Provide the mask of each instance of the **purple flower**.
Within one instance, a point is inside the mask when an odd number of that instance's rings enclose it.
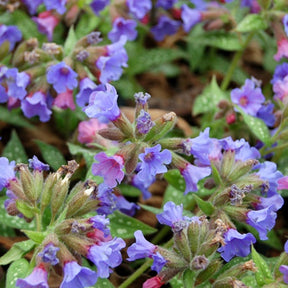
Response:
[[[9,181],[15,179],[15,174],[14,170],[15,166],[15,161],[11,161],[9,164],[9,160],[5,157],[0,157],[0,191],[4,188],[9,186]]]
[[[9,97],[7,93],[6,94],[6,90],[1,84],[0,87],[0,103],[6,103],[8,101]]]
[[[110,220],[103,215],[96,215],[88,219],[89,223],[92,223],[93,228],[100,230],[103,232],[105,237],[108,237],[106,236],[110,235],[110,230],[107,226],[110,224]]]
[[[246,223],[255,228],[259,233],[259,238],[262,240],[268,240],[267,233],[274,227],[277,216],[273,208],[273,206],[269,206],[269,207],[260,210],[254,211],[252,210],[247,213],[247,216]]]
[[[135,211],[141,208],[136,204],[132,202],[127,201],[123,195],[119,194],[120,195],[115,195],[116,197],[116,205],[118,210],[123,213],[129,216],[132,216],[137,212]]]
[[[284,103],[288,102],[287,101],[288,93],[288,76],[286,76],[283,80],[279,80],[274,83],[273,86],[273,91],[275,94],[273,97],[276,101],[279,100]]]
[[[29,83],[30,79],[29,75],[25,72],[21,72],[19,73],[17,68],[11,68],[6,71],[5,76],[6,83],[8,87],[8,91],[7,92],[8,96],[13,97],[20,100],[23,100],[27,93],[26,88]]]
[[[38,159],[37,156],[34,155],[33,158],[28,160],[29,164],[29,167],[33,169],[33,170],[42,171],[48,171],[49,169],[49,165],[47,164],[45,164]]]
[[[89,101],[90,94],[97,88],[97,86],[90,78],[86,77],[87,78],[83,78],[79,83],[79,88],[80,88],[78,93],[76,96],[76,102],[80,107],[84,107]]]
[[[284,250],[287,254],[288,252],[288,240],[286,240],[284,247]]]
[[[283,206],[284,202],[284,201],[283,197],[279,194],[276,193],[272,196],[267,198],[261,197],[260,197],[259,201],[261,202],[257,203],[256,208],[258,210],[260,210],[264,208],[271,207],[273,211],[277,211]]]
[[[75,106],[73,94],[73,90],[71,90],[67,89],[65,92],[59,93],[56,97],[53,102],[53,106],[55,106],[61,109],[66,109],[68,108],[72,110],[75,110],[76,107]]]
[[[235,156],[235,160],[238,161],[244,161],[250,159],[257,159],[261,158],[261,154],[260,154],[259,150],[254,147],[250,147],[249,143],[247,142],[246,141],[240,149],[236,151]]]
[[[136,127],[137,131],[141,134],[147,134],[155,124],[151,119],[151,117],[149,113],[142,109],[139,114],[139,115],[136,120]]]
[[[91,4],[90,5],[90,6],[95,14],[98,15],[99,15],[99,11],[100,13],[110,2],[110,0],[93,0]]]
[[[49,101],[49,95],[46,96],[44,93],[39,91],[40,92],[37,92],[32,95],[30,95],[21,101],[21,108],[24,114],[27,118],[30,118],[38,115],[41,122],[45,122],[49,121],[51,116],[52,112],[49,108],[50,108]]]
[[[59,260],[56,255],[60,248],[53,245],[55,244],[52,243],[48,243],[40,253],[38,253],[38,257],[41,257],[42,261],[42,262],[46,263],[50,263],[51,265],[55,265],[59,263]]]
[[[209,135],[210,128],[209,127],[204,130],[204,132],[200,132],[199,136],[192,139],[188,139],[183,142],[183,149],[184,153],[188,155],[192,154],[199,162],[197,162],[202,164],[200,165],[210,165],[209,155],[211,151],[213,148],[213,142]]]
[[[59,93],[65,92],[68,89],[72,90],[77,87],[78,82],[77,81],[77,73],[70,68],[66,63],[62,61],[60,63],[53,65],[48,68],[47,77],[47,83],[52,84],[54,89]]]
[[[178,0],[158,0],[156,4],[156,7],[161,7],[165,9],[171,9],[173,6],[177,1]]]
[[[254,236],[250,233],[244,234],[240,234],[237,230],[233,229],[229,229],[226,233],[225,231],[224,237],[225,245],[219,248],[217,251],[221,253],[221,257],[227,262],[229,262],[234,256],[245,257],[250,254],[250,248],[251,244],[256,242],[256,240]]]
[[[151,258],[153,259],[153,264],[151,265],[151,269],[157,272],[158,273],[160,272],[167,262],[167,261],[160,253],[156,251],[157,252],[153,254]]]
[[[200,10],[194,9],[189,8],[185,3],[181,8],[181,16],[183,23],[183,28],[185,32],[189,32],[196,24],[201,22],[202,18],[202,15]]]
[[[132,41],[136,39],[137,35],[136,26],[137,28],[137,23],[135,20],[129,19],[125,19],[121,17],[119,17],[113,22],[113,26],[112,30],[108,33],[108,37],[112,42],[116,42],[119,41],[122,35],[126,36],[128,41],[129,40]]]
[[[138,177],[144,181],[148,181],[151,182],[157,174],[167,172],[167,167],[163,164],[167,165],[171,163],[172,157],[171,153],[169,150],[165,149],[161,152],[161,146],[162,145],[158,144],[157,145],[153,147],[145,148],[145,152],[140,154],[139,155],[139,159],[143,162],[141,162],[139,167],[140,171],[138,173]]]
[[[133,177],[131,185],[132,184],[135,187],[139,189],[142,193],[143,199],[145,200],[149,199],[152,195],[150,191],[148,189],[153,182],[155,181],[155,177],[150,181],[152,182],[146,181],[148,180],[143,180],[139,178],[138,174],[137,174]]]
[[[146,105],[148,101],[151,97],[151,95],[147,93],[139,92],[137,93],[135,93],[134,96],[136,104],[138,104],[142,105],[143,109],[145,105]]]
[[[30,14],[32,15],[36,14],[37,10],[39,5],[43,3],[43,0],[22,0],[25,5],[26,5],[28,9]]]
[[[144,0],[140,1],[136,0],[126,0],[126,3],[130,12],[136,19],[140,20],[150,11],[152,7],[152,3],[151,0]]]
[[[275,117],[273,113],[274,108],[274,104],[272,103],[268,103],[270,104],[263,104],[259,110],[258,111],[256,115],[256,117],[262,119],[267,126],[269,127],[273,127],[275,123],[276,118]]]
[[[256,116],[257,112],[261,108],[261,104],[265,101],[265,97],[264,97],[260,88],[259,87],[255,87],[255,83],[251,80],[250,79],[246,79],[245,84],[240,88],[236,88],[231,91],[231,99],[233,103],[240,106],[244,112],[252,116]],[[237,111],[237,108],[235,108],[235,111]]]
[[[107,186],[111,188],[116,187],[118,183],[119,183],[123,180],[124,176],[123,168],[124,166],[124,161],[123,157],[119,155],[108,156],[103,152],[101,152],[96,155],[95,155],[94,159],[98,161],[100,163],[93,163],[92,167],[92,171],[93,175],[96,175],[101,176],[104,178],[104,182]]]
[[[288,283],[288,266],[286,265],[282,265],[279,267],[279,271],[283,274],[283,280],[287,285]]]
[[[241,7],[246,7],[250,8],[250,12],[253,13],[259,13],[261,9],[261,7],[257,1],[258,0],[241,0]]]
[[[189,192],[195,192],[198,190],[197,185],[198,181],[210,175],[211,173],[211,169],[208,167],[198,167],[191,164],[188,164],[185,168],[180,170],[181,175],[183,176],[186,183],[186,188],[184,194],[186,194]]]
[[[47,37],[48,41],[52,41],[53,37],[53,33],[54,29],[58,24],[60,20],[54,15],[50,12],[52,11],[45,11],[41,13],[39,13],[38,17],[32,17],[32,19],[37,25],[37,27],[40,33],[45,34]]]
[[[158,246],[156,246],[145,239],[142,231],[141,230],[137,230],[134,234],[136,241],[137,242],[133,244],[127,249],[127,253],[129,257],[130,258],[127,258],[128,261],[132,261],[143,258],[150,257],[150,259],[152,255],[156,253],[157,247]]]
[[[284,27],[285,32],[288,38],[288,14],[285,14],[282,20]]]
[[[172,201],[168,201],[164,206],[163,208],[163,212],[159,214],[156,215],[156,217],[159,222],[159,223],[167,225],[171,227],[174,232],[179,232],[188,225],[189,221],[190,222],[191,218],[183,216],[183,204],[179,205],[177,205],[173,202]]]
[[[279,39],[277,42],[277,52],[273,57],[275,61],[279,61],[283,58],[282,57],[288,58],[288,40],[284,35],[284,37]]]
[[[42,263],[37,266],[34,269],[30,275],[23,279],[18,279],[16,282],[16,287],[25,288],[49,288],[49,286],[47,280],[47,276],[48,274],[44,267],[44,266]]]
[[[274,162],[266,161],[263,163],[261,163],[255,166],[254,169],[259,169],[259,170],[256,174],[263,180],[265,180],[269,182],[269,187],[268,194],[267,192],[268,197],[273,196],[276,192],[277,194],[277,189],[278,185],[277,181],[284,176],[283,175],[280,171],[277,170],[277,166]]]
[[[9,51],[13,50],[17,41],[18,43],[22,38],[22,34],[18,27],[13,25],[9,26],[3,25],[4,24],[0,25],[0,46],[6,41],[7,41],[11,44],[10,45]]]
[[[95,91],[91,93],[89,100],[89,105],[83,109],[87,116],[91,118],[97,118],[100,122],[107,123],[110,121],[114,121],[120,117],[120,110],[118,106],[117,101],[118,95],[116,89],[111,85],[107,83],[105,86],[106,90],[104,91]]]
[[[114,268],[121,264],[122,260],[122,258],[120,250],[126,246],[126,245],[123,239],[115,237],[111,240],[106,242],[102,242],[101,241],[99,245],[94,245],[90,247],[86,256],[86,257],[94,263],[97,267],[97,276],[101,278],[108,278],[109,276],[110,270],[109,266],[110,267]]]
[[[113,189],[109,187],[103,183],[101,183],[98,187],[97,199],[99,200],[99,208],[97,208],[97,214],[106,215],[112,214],[117,208],[117,198],[115,194],[113,193]]]
[[[274,85],[278,80],[283,81],[284,79],[288,74],[288,63],[285,62],[281,64],[276,66],[273,77],[271,81],[271,85],[272,84]]]
[[[66,10],[66,7],[65,7],[67,0],[43,0],[47,10],[51,10],[55,9],[59,14],[64,14]]]
[[[164,15],[158,19],[158,21],[157,25],[151,28],[151,32],[156,40],[158,41],[162,41],[167,35],[172,35],[176,33],[180,26],[180,22],[175,20],[170,19],[170,18]]]
[[[76,261],[72,261],[70,262],[66,262],[63,269],[64,271],[64,275],[63,280],[60,286],[60,288],[83,288],[93,286],[97,281],[97,274],[96,272],[89,269],[90,268],[80,266]]]

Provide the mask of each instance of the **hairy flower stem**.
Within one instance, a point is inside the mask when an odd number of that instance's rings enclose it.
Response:
[[[243,45],[242,49],[237,51],[234,55],[234,56],[227,72],[221,85],[221,88],[224,92],[228,87],[229,85],[234,72],[237,67],[238,63],[242,56],[246,48],[254,36],[255,34],[255,32],[250,32],[250,33],[247,38]]]

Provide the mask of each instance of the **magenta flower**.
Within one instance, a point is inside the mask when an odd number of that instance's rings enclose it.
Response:
[[[60,286],[60,288],[83,288],[93,286],[97,281],[97,273],[86,267],[83,267],[79,265],[76,261],[72,261],[70,262],[66,262],[63,269],[64,271],[64,277],[62,282]]]
[[[37,25],[37,27],[40,33],[45,34],[47,37],[48,41],[52,41],[53,37],[53,33],[54,29],[58,24],[61,21],[55,15],[50,12],[52,11],[45,11],[43,12],[38,14],[38,17],[32,17],[32,19]]]
[[[198,167],[191,164],[188,164],[185,168],[180,170],[181,175],[183,176],[186,183],[186,188],[184,194],[186,194],[189,192],[195,192],[198,190],[197,185],[198,181],[210,175],[211,173],[211,169],[208,167]]]
[[[104,91],[95,91],[91,93],[89,101],[89,105],[84,108],[83,109],[87,116],[91,118],[95,118],[99,119],[100,122],[107,123],[110,121],[114,121],[120,117],[120,110],[118,106],[117,101],[118,95],[116,89],[111,85],[107,83],[105,86],[106,90]]]
[[[112,42],[116,42],[119,41],[122,35],[126,36],[128,41],[129,40],[132,41],[136,39],[137,35],[137,29],[136,31],[137,23],[135,20],[129,19],[125,19],[121,17],[118,17],[113,23],[113,27],[111,31],[108,33],[108,37]]]
[[[72,68],[65,63],[63,61],[59,63],[54,65],[53,65],[48,68],[47,77],[47,83],[52,84],[57,93],[61,93],[66,91],[68,87],[68,89],[73,90],[73,88],[76,88],[78,84],[77,79],[77,73],[71,69]]]
[[[36,266],[30,275],[23,279],[18,279],[16,282],[16,287],[23,288],[49,288],[49,286],[47,280],[48,274],[42,263],[41,263],[37,266]]]
[[[261,108],[261,104],[265,101],[265,97],[264,97],[260,88],[259,87],[255,87],[255,83],[251,80],[250,79],[246,79],[244,86],[242,86],[240,90],[240,88],[236,88],[231,91],[231,99],[234,104],[239,105],[240,108],[246,113],[252,116],[256,116],[257,112]],[[237,108],[235,108],[235,111],[237,111]]]
[[[278,41],[277,42],[277,52],[274,56],[274,58],[278,63],[283,57],[288,58],[288,39],[283,37]]]
[[[171,163],[172,157],[171,153],[169,150],[165,149],[161,152],[161,146],[162,145],[158,144],[156,146],[152,147],[145,148],[145,152],[140,154],[139,153],[139,158],[142,162],[140,164],[139,168],[138,177],[144,181],[148,181],[151,182],[157,174],[168,172],[167,171],[165,164],[167,165]]]
[[[284,189],[288,189],[288,176],[284,176],[286,177],[283,177],[277,180],[278,185],[277,189],[280,190]]]
[[[124,166],[124,161],[123,157],[119,155],[108,156],[103,152],[99,152],[94,158],[100,163],[93,163],[92,167],[92,171],[93,175],[102,176],[104,179],[104,184],[111,188],[115,187],[123,180],[124,176],[123,168]]]
[[[227,262],[229,262],[233,257],[237,256],[241,257],[245,257],[250,254],[250,248],[251,244],[256,242],[256,240],[254,236],[250,233],[244,234],[240,234],[237,230],[233,229],[229,229],[228,231],[224,233],[224,237],[225,245],[224,245],[217,250],[217,251],[221,253],[221,257]]]
[[[76,107],[74,101],[73,94],[73,90],[67,89],[67,90],[63,92],[58,94],[56,98],[54,100],[53,105],[61,109],[66,109],[68,108],[72,110],[75,110]]]

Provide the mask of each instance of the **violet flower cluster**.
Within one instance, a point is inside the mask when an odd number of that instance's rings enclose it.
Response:
[[[62,277],[60,287],[75,287],[82,288],[94,285],[98,278],[108,278],[113,268],[121,264],[122,258],[120,250],[126,246],[123,239],[111,236],[109,225],[109,219],[105,216],[109,213],[101,213],[105,204],[104,195],[111,192],[99,191],[97,184],[88,179],[85,183],[80,182],[69,192],[70,179],[78,167],[76,161],[71,161],[66,165],[61,166],[57,171],[44,177],[44,172],[49,170],[49,166],[41,162],[35,155],[33,159],[29,159],[29,166],[24,164],[16,164],[4,157],[0,157],[0,168],[1,172],[0,183],[0,189],[6,188],[8,198],[5,202],[5,207],[8,213],[13,216],[19,216],[30,222],[35,216],[37,232],[29,231],[24,231],[29,238],[34,241],[34,255],[30,264],[34,268],[31,274],[16,281],[16,287],[48,287],[48,275],[55,273]],[[96,271],[81,265],[80,256],[87,258],[95,265]],[[44,230],[43,216],[49,212],[50,217],[48,226]],[[87,213],[95,210],[99,212],[94,216],[86,217]]]

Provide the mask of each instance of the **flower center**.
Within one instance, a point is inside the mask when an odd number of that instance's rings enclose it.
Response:
[[[239,102],[242,107],[246,107],[248,104],[248,100],[247,96],[242,96],[239,101]]]

